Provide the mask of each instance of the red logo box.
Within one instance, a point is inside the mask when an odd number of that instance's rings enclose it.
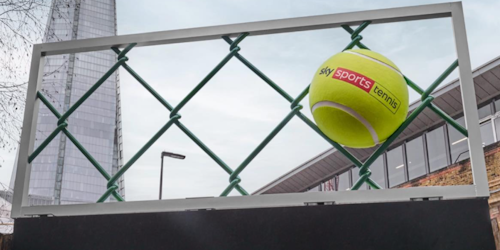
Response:
[[[339,68],[336,69],[334,74],[333,74],[332,78],[344,81],[358,87],[368,93],[369,93],[371,89],[375,83],[375,81],[363,75],[353,71],[339,67]]]

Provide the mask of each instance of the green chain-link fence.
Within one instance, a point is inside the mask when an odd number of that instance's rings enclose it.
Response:
[[[405,80],[410,87],[420,94],[422,103],[411,113],[400,127],[381,145],[375,151],[364,163],[359,160],[343,147],[323,134],[315,124],[299,111],[304,107],[299,104],[309,91],[309,85],[302,91],[298,97],[294,98],[287,93],[249,61],[238,52],[242,49],[238,46],[250,33],[242,33],[234,41],[225,35],[221,38],[229,44],[229,52],[223,59],[177,106],[173,107],[162,97],[125,62],[129,59],[125,56],[136,44],[131,44],[121,51],[117,48],[111,48],[118,56],[118,61],[72,106],[62,116],[39,91],[37,96],[50,110],[58,119],[57,127],[39,146],[27,159],[30,164],[37,156],[52,140],[61,130],[102,175],[107,181],[107,190],[96,202],[103,202],[112,194],[119,202],[124,200],[117,191],[118,187],[116,182],[149,148],[154,143],[174,124],[178,127],[206,153],[225,171],[229,174],[229,184],[222,192],[220,196],[226,196],[235,188],[241,195],[248,195],[247,191],[240,185],[241,179],[239,175],[262,150],[294,116],[297,116],[360,169],[359,177],[350,190],[357,190],[364,182],[374,189],[381,189],[379,185],[370,178],[371,174],[369,167],[388,147],[413,120],[427,107],[432,110],[460,132],[467,137],[467,130],[431,102],[435,98],[429,94],[458,66],[458,60],[454,61],[425,91],[405,76]],[[212,78],[234,56],[290,103],[291,110],[288,114],[236,169],[232,169],[185,126],[180,120],[181,116],[179,112]],[[130,160],[123,165],[115,175],[111,176],[89,153],[67,129],[68,124],[67,120],[71,115],[113,72],[121,66],[126,70],[160,102],[170,113],[170,119]],[[363,49],[369,49],[360,41],[364,38],[359,34],[372,22],[366,21],[354,30],[346,25],[341,26],[351,35],[351,41],[344,50],[352,49],[356,46]]]

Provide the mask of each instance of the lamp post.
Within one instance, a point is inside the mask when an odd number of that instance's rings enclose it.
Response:
[[[182,160],[185,159],[186,156],[169,152],[163,151],[161,154],[161,166],[160,181],[159,196],[159,200],[163,199],[162,198],[162,192],[163,174],[163,160],[165,156],[168,157],[169,157]]]

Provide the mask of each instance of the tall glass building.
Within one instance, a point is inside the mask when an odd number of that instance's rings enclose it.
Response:
[[[59,133],[33,162],[29,190],[32,205],[43,204],[66,204],[95,202],[106,190],[106,180],[63,133]],[[68,129],[100,164],[108,173],[113,174],[121,167],[122,157],[122,148],[119,77],[117,71],[103,83],[68,119]],[[60,113],[66,112],[117,60],[116,54],[110,50],[95,52],[60,55],[46,57],[42,87],[43,94],[50,100]],[[116,35],[116,0],[53,0],[45,34],[44,42],[54,42]],[[44,105],[40,105],[37,127],[35,148],[56,128],[57,119]],[[119,182],[119,193],[124,194],[124,184],[122,178]],[[15,178],[11,178],[12,188]]]

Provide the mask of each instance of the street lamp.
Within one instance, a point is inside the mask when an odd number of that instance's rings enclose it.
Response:
[[[159,196],[159,200],[163,199],[162,198],[162,192],[163,174],[163,158],[165,157],[169,157],[182,160],[185,159],[186,156],[169,152],[163,151],[161,154],[161,166],[160,181]]]

